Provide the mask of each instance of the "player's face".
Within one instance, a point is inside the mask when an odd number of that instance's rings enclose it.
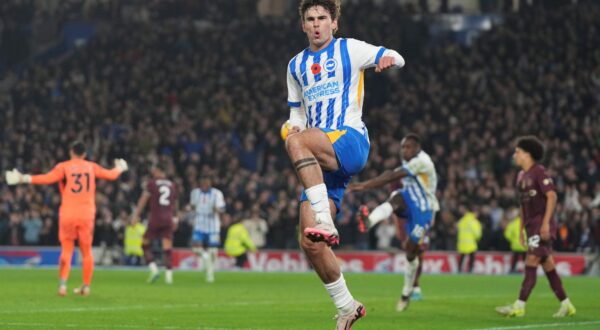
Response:
[[[211,183],[210,179],[204,178],[200,180],[200,188],[203,190],[208,190],[210,188],[211,184]]]
[[[406,161],[408,161],[416,156],[418,152],[418,148],[417,144],[413,141],[411,140],[403,139],[401,143],[401,152],[402,158]]]
[[[302,27],[308,38],[312,50],[321,50],[333,36],[333,31],[337,29],[337,20],[332,20],[330,13],[322,6],[315,6],[308,9],[304,14],[304,19],[302,23]]]
[[[523,167],[525,162],[525,158],[527,157],[527,153],[522,149],[517,147],[513,155],[513,159],[516,165],[520,167]]]
[[[151,174],[154,178],[158,178],[161,177],[162,171],[156,167],[152,167],[151,170]]]

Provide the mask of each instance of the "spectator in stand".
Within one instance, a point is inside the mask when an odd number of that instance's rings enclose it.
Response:
[[[269,230],[267,222],[265,219],[261,218],[260,211],[260,206],[257,204],[253,205],[249,218],[242,220],[242,223],[248,231],[250,237],[257,249],[263,248],[266,244],[266,236]]]

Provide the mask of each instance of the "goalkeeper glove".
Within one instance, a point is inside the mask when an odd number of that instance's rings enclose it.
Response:
[[[13,171],[6,171],[5,176],[5,180],[8,185],[14,185],[22,183],[30,183],[31,181],[31,176],[27,174],[21,174],[19,170],[15,169],[11,170]]]
[[[123,159],[115,159],[114,161],[115,167],[119,169],[123,172],[127,171],[128,170],[128,166],[127,162]]]

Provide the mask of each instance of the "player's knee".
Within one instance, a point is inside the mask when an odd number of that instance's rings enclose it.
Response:
[[[299,134],[295,134],[290,136],[286,139],[286,149],[288,152],[290,154],[296,150],[297,150],[302,147],[302,138]]]
[[[92,256],[92,250],[91,245],[89,246],[84,246],[80,248],[81,253],[83,258],[87,258]]]
[[[323,248],[323,244],[313,242],[306,238],[307,237],[302,237],[300,240],[300,246],[304,252],[308,255],[316,254],[317,253]]]
[[[66,253],[62,252],[60,256],[60,260],[62,263],[66,262],[70,262],[70,261],[72,258],[72,253]]]

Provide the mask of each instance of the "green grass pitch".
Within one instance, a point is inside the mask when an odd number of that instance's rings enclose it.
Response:
[[[206,284],[200,272],[174,272],[174,285],[168,286],[161,280],[152,285],[145,283],[147,273],[143,271],[96,269],[90,297],[82,297],[71,294],[63,298],[57,296],[57,271],[53,269],[26,269],[0,268],[0,329],[249,329],[333,329],[335,309],[325,290],[315,275],[310,273],[255,273],[229,272],[217,273],[216,283]],[[514,301],[520,286],[521,276],[424,275],[421,282],[425,300],[411,303],[409,310],[403,313],[395,313],[394,308],[402,286],[403,276],[388,274],[345,274],[352,294],[366,305],[367,316],[355,324],[354,329],[566,329],[600,329],[600,277],[572,277],[563,279],[568,294],[577,308],[577,316],[565,319],[553,319],[551,315],[557,310],[559,305],[549,288],[546,278],[540,276],[527,307],[527,314],[524,318],[508,319],[495,314],[493,307]],[[71,275],[69,291],[80,284],[80,269],[74,269]]]

